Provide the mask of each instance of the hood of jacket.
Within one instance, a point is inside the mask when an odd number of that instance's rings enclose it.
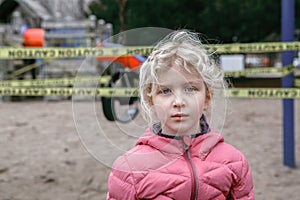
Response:
[[[196,153],[203,160],[219,142],[223,142],[224,140],[223,136],[211,129],[207,133],[199,135],[198,137],[188,136],[184,136],[173,138],[165,137],[156,133],[150,128],[148,128],[141,138],[139,138],[136,145],[147,145],[155,149],[168,154],[183,155],[187,149],[191,149],[192,153]]]

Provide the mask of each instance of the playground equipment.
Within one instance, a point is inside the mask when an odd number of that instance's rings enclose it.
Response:
[[[111,23],[106,23],[103,19],[97,20],[95,16],[91,15],[88,18],[64,17],[56,12],[52,15],[46,11],[42,14],[45,9],[39,2],[20,1],[0,1],[0,9],[5,9],[5,13],[12,16],[12,20],[4,24],[0,24],[0,46],[11,47],[41,48],[42,47],[74,48],[81,47],[96,47],[103,48],[117,45],[110,40],[113,33],[113,27]],[[85,57],[68,58],[67,55],[65,58],[45,59],[37,57],[24,59],[22,58],[1,60],[0,80],[20,80],[43,79],[68,78],[74,78],[78,69],[85,60]],[[112,57],[94,58],[88,59],[88,67],[81,71],[80,75],[97,77],[102,75],[111,76],[110,80],[106,84],[102,83],[100,87],[104,86],[113,88],[116,87],[132,87],[137,86],[137,67],[143,62],[142,57],[130,56],[122,56],[120,57]],[[138,98],[112,98],[102,97],[104,114],[107,119],[112,121],[117,120],[123,122],[127,122],[133,119],[137,115],[138,111],[136,104]],[[43,97],[46,101],[69,99],[69,97],[64,97],[57,95]],[[0,97],[7,101],[15,99],[13,95]],[[3,20],[7,18],[2,11],[1,16]],[[131,107],[126,110],[127,104]],[[31,70],[31,75],[26,73]],[[28,20],[32,23],[27,24]],[[118,105],[118,109],[114,107]],[[24,96],[19,99],[24,99]]]

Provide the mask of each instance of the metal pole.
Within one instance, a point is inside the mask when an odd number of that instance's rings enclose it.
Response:
[[[291,167],[295,167],[295,152],[294,129],[294,99],[283,99],[283,147],[284,165]],[[281,0],[281,36],[282,42],[294,41],[294,24],[295,17],[294,4],[295,4],[294,0]],[[285,51],[287,52],[282,52],[282,66],[286,66],[293,63],[294,52],[290,51]],[[281,84],[283,88],[293,87],[294,78],[292,73],[282,78]]]

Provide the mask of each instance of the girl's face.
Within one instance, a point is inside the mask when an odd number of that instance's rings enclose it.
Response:
[[[158,82],[152,94],[152,109],[162,125],[162,133],[173,135],[191,135],[200,132],[199,120],[204,110],[208,108],[210,97],[206,92],[206,87],[201,77],[195,73],[190,73],[179,67],[175,66],[168,69],[170,70],[160,72],[158,76]]]

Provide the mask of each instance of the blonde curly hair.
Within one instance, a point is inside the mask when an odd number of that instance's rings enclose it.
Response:
[[[152,52],[140,68],[140,80],[139,89],[141,97],[141,105],[146,115],[144,115],[149,123],[153,123],[151,111],[151,97],[156,85],[159,72],[170,69],[173,66],[179,66],[190,73],[197,73],[203,80],[206,86],[207,94],[212,97],[216,89],[226,90],[226,83],[224,80],[224,75],[222,71],[211,56],[206,50],[200,39],[198,34],[185,29],[171,32],[154,47]]]

